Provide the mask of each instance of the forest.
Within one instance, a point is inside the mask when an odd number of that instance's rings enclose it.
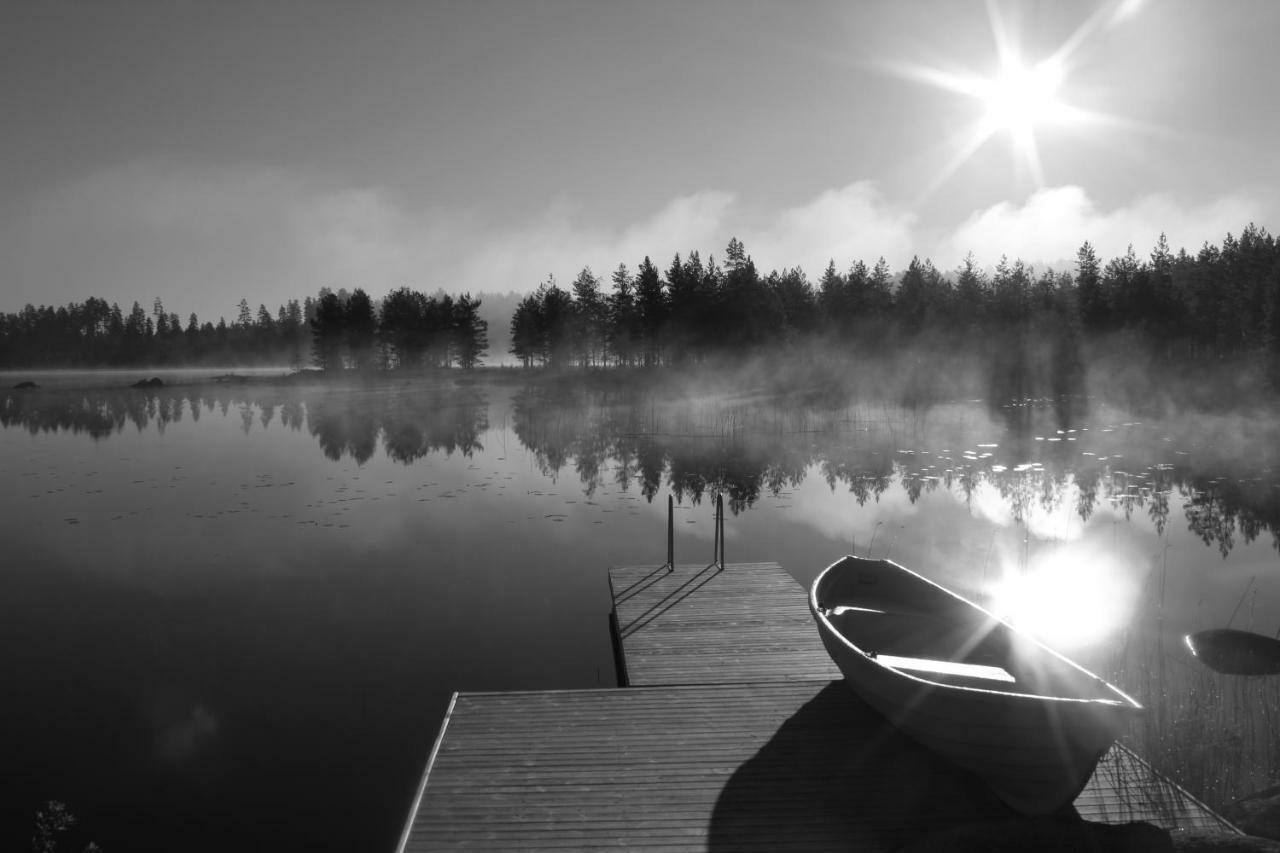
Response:
[[[487,324],[478,314],[481,302],[467,293],[456,298],[442,292],[429,296],[407,288],[397,289],[376,304],[363,289],[333,291],[323,287],[316,297],[288,301],[273,314],[263,304],[253,313],[247,300],[241,298],[236,321],[201,322],[192,313],[184,326],[178,313],[167,313],[158,296],[149,315],[136,301],[127,315],[116,305],[94,297],[61,308],[27,306],[18,314],[0,314],[0,368],[49,368],[114,366],[241,365],[290,366],[297,370],[311,365],[327,371],[421,367],[478,367],[487,349]]]
[[[678,253],[661,273],[647,256],[633,273],[621,263],[612,274],[609,293],[590,269],[584,269],[566,290],[551,278],[520,302],[511,321],[512,353],[525,365],[686,364],[722,355],[789,347],[815,338],[862,351],[908,345],[925,338],[957,350],[994,336],[1007,343],[1033,339],[1052,344],[1059,359],[1077,358],[1081,340],[1124,334],[1153,347],[1162,358],[1191,360],[1258,355],[1268,366],[1280,362],[1280,245],[1266,230],[1250,224],[1238,238],[1228,234],[1220,246],[1205,244],[1198,253],[1173,252],[1163,234],[1147,258],[1133,251],[1104,262],[1087,241],[1078,249],[1074,273],[1049,269],[1040,272],[1018,260],[1001,259],[991,272],[981,267],[972,253],[949,275],[916,256],[902,273],[893,274],[882,257],[872,267],[859,260],[843,272],[831,261],[815,285],[798,266],[762,275],[740,241],[731,239],[721,265],[695,251],[682,258]]]
[[[687,365],[821,347],[826,352],[888,352],[922,343],[934,353],[1000,349],[1012,370],[1033,351],[1053,366],[1055,391],[1065,391],[1078,373],[1084,345],[1119,339],[1134,342],[1165,362],[1243,361],[1258,366],[1272,387],[1280,387],[1280,245],[1265,229],[1252,224],[1216,245],[1205,243],[1198,252],[1172,251],[1163,234],[1148,255],[1127,254],[1104,261],[1087,241],[1079,248],[1072,271],[1041,270],[1006,257],[987,269],[972,254],[948,273],[917,257],[896,274],[882,258],[870,266],[860,259],[843,271],[832,260],[815,283],[798,266],[762,274],[740,240],[731,239],[720,263],[695,251],[675,255],[663,271],[646,256],[633,271],[621,262],[606,282],[585,267],[566,288],[550,277],[517,303],[509,322],[510,352],[525,368]],[[481,299],[438,292],[430,296],[404,286],[375,301],[363,290],[320,290],[318,296],[289,301],[274,312],[241,299],[235,321],[202,322],[192,313],[185,323],[156,299],[150,314],[136,303],[128,313],[98,297],[56,308],[27,306],[17,314],[0,314],[0,368],[214,364],[266,364],[334,370],[472,368],[484,365],[489,346],[488,323],[480,316]]]

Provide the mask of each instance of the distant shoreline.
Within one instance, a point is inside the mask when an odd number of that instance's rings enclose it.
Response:
[[[1248,357],[1172,362],[1138,348],[1091,349],[1069,373],[1055,361],[1002,353],[997,345],[986,351],[912,348],[874,353],[820,353],[801,351],[783,356],[717,360],[688,365],[563,367],[479,366],[471,369],[445,368],[322,371],[314,368],[266,367],[168,367],[0,370],[0,389],[10,395],[19,383],[34,382],[41,391],[147,390],[238,385],[306,385],[340,387],[523,385],[559,392],[588,389],[633,393],[647,391],[693,397],[726,393],[790,397],[883,399],[910,405],[927,405],[963,400],[1040,402],[1069,399],[1121,403],[1137,411],[1167,417],[1185,411],[1271,412],[1280,407],[1280,399],[1263,364]],[[132,387],[155,377],[161,383],[148,389]]]

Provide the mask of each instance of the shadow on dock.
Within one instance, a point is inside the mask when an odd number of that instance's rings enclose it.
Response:
[[[624,639],[645,627],[665,614],[718,576],[719,570],[712,564],[694,574],[625,625],[620,626],[621,635]],[[630,597],[620,597],[616,601],[621,602]],[[664,568],[663,575],[667,574]]]
[[[929,752],[901,734],[839,681],[830,683],[784,722],[772,737],[730,776],[715,804],[709,827],[708,850],[717,851],[803,849],[890,849],[928,833],[977,820],[1007,818],[1014,814],[975,776]]]

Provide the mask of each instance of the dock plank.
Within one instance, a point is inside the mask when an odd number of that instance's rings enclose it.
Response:
[[[610,569],[610,585],[628,684],[633,686],[803,680],[830,681],[841,674],[822,648],[801,587],[778,563],[734,563],[722,570],[702,565],[678,565],[672,571],[650,567],[625,567]]]

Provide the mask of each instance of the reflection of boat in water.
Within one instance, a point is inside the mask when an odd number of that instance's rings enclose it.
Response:
[[[1070,804],[1089,779],[1098,761],[1140,706],[1117,688],[951,591],[888,560],[874,561],[848,556],[829,567],[813,582],[809,601],[824,643],[850,685],[864,700],[914,739],[982,777],[1007,804],[1025,814],[1049,814]]]
[[[1213,670],[1224,674],[1239,675],[1269,675],[1280,674],[1280,640],[1251,632],[1227,628],[1206,630],[1185,636],[1185,641],[1192,654]]]

